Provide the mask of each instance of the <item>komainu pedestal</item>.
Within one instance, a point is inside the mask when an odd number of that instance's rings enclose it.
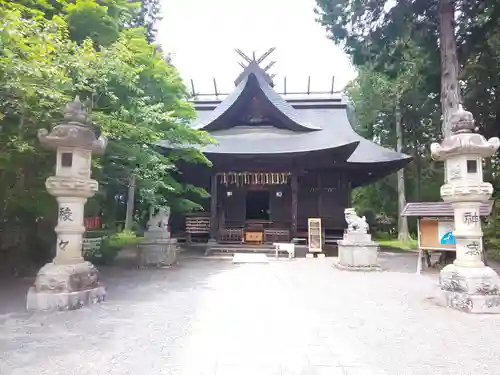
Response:
[[[147,224],[147,230],[145,233],[145,238],[139,243],[138,260],[138,267],[158,267],[171,266],[177,262],[178,246],[176,239],[171,239],[168,227],[168,222],[170,214],[170,209],[167,207],[160,210],[158,214],[150,219]]]
[[[344,233],[343,240],[338,241],[338,262],[335,267],[355,271],[376,271],[380,270],[378,262],[378,257],[379,245],[372,240],[371,236],[368,232],[368,226],[365,217],[360,218],[352,207],[345,210],[345,217],[348,227]]]
[[[491,184],[483,181],[482,159],[494,155],[500,146],[500,141],[497,137],[487,140],[481,134],[475,133],[475,126],[472,114],[461,107],[451,118],[451,126],[452,134],[443,140],[441,144],[435,143],[431,145],[431,152],[434,159],[445,161],[446,177],[445,184],[441,186],[441,196],[445,202],[451,202],[454,210],[454,228],[453,235],[456,241],[456,259],[453,264],[448,265],[441,271],[439,280],[440,284],[442,303],[448,307],[472,313],[500,313],[500,278],[494,270],[484,264],[482,258],[483,248],[481,219],[479,210],[482,203],[488,201],[494,191]]]

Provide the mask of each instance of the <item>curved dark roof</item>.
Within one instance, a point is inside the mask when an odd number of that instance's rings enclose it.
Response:
[[[287,100],[273,89],[268,82],[268,77],[262,69],[250,66],[239,78],[235,90],[222,101],[210,100],[194,102],[198,117],[192,125],[196,129],[208,131],[218,144],[203,146],[200,151],[208,154],[249,155],[266,155],[315,153],[320,151],[338,149],[334,154],[338,168],[355,169],[356,173],[351,174],[351,187],[359,186],[388,175],[405,166],[411,161],[411,157],[383,147],[355,133],[356,119],[345,101],[340,97],[293,99]],[[242,125],[241,116],[249,107],[254,96],[264,104],[272,120],[272,125]],[[160,142],[159,147],[170,148],[166,142]]]
[[[327,138],[322,131],[300,132],[277,128],[272,126],[236,126],[226,130],[219,130],[210,132],[211,137],[217,141],[217,144],[209,145],[201,149],[205,153],[228,154],[270,154],[299,153],[323,150],[347,146],[350,146],[351,151],[347,157],[354,151],[359,143],[359,140],[347,140],[340,136],[330,137]]]
[[[294,103],[298,108],[293,110],[299,113],[303,120],[316,125],[321,131],[297,132],[269,126],[237,126],[227,129],[210,131],[210,135],[216,140],[217,144],[204,147],[201,151],[209,153],[226,153],[231,154],[244,153],[248,154],[254,153],[265,154],[311,151],[332,148],[355,142],[359,145],[346,161],[350,164],[383,164],[400,161],[404,164],[410,161],[411,157],[383,147],[364,138],[354,131],[347,113],[345,104],[339,101],[329,103],[323,100],[321,108],[317,108],[313,102],[298,102]],[[212,111],[208,108],[203,110],[198,110],[198,122],[207,124],[213,116]]]
[[[238,85],[233,92],[229,95],[205,118],[199,118],[192,126],[198,129],[210,131],[223,129],[234,125],[234,121],[241,112],[249,105],[253,97],[257,95],[262,98],[271,110],[274,117],[285,127],[293,131],[316,131],[321,129],[306,121],[283,97],[276,93],[272,87],[266,82],[266,78],[257,71],[252,70]]]

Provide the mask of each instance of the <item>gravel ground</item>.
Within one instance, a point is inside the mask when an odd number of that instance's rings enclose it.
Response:
[[[109,294],[109,300],[101,305],[72,312],[28,314],[22,311],[25,289],[31,280],[0,281],[0,374],[26,375],[61,374],[81,375],[85,374],[254,375],[280,374],[323,375],[429,375],[462,374],[473,375],[500,374],[500,315],[469,315],[435,306],[432,298],[437,291],[435,274],[415,275],[416,254],[385,254],[380,259],[387,271],[364,273],[342,271],[332,268],[333,258],[272,261],[268,264],[251,264],[235,265],[225,260],[185,259],[179,267],[161,270],[107,269],[103,273]]]

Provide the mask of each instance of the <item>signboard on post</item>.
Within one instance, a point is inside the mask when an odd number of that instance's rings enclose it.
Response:
[[[413,217],[417,217],[418,221],[418,248],[419,252],[417,264],[417,273],[421,273],[423,252],[436,251],[456,251],[456,240],[454,236],[454,211],[450,202],[414,202],[407,204],[401,213],[402,216]],[[477,215],[469,212],[464,213],[464,220],[479,221],[481,217],[486,217],[490,215],[493,207],[493,199],[482,204]],[[483,260],[486,264],[485,254],[482,250],[482,244],[480,244]]]
[[[321,219],[319,218],[309,218],[308,221],[309,253],[322,253],[322,247],[323,241]]]
[[[453,219],[449,218],[419,218],[419,248],[424,250],[447,251],[454,251],[456,243],[455,238],[453,235],[454,227]]]
[[[456,245],[456,241],[454,236],[453,234],[454,228],[454,224],[452,221],[448,221],[438,220],[437,225],[438,237],[440,245]]]

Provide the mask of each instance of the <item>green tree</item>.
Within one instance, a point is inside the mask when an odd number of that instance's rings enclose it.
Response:
[[[418,200],[440,200],[438,186],[442,180],[442,166],[429,160],[428,149],[430,142],[438,140],[447,127],[449,115],[456,107],[461,97],[465,107],[473,113],[481,132],[489,137],[500,135],[500,84],[499,80],[500,66],[499,42],[500,28],[500,2],[493,0],[418,0],[391,2],[384,0],[317,0],[318,21],[327,29],[332,40],[342,45],[357,67],[367,67],[392,79],[400,75],[404,55],[413,48],[399,42],[406,37],[412,40],[413,45],[426,52],[426,58],[419,72],[422,82],[417,90],[410,90],[418,98],[402,113],[406,151],[418,157],[406,170],[408,196]],[[500,186],[498,155],[486,162],[485,173],[487,179],[491,180],[497,190]]]
[[[157,23],[161,20],[160,13],[161,9],[160,0],[141,0],[137,2],[140,3],[140,7],[136,17],[134,21],[136,26],[140,26],[145,28],[146,36],[147,40],[151,43],[153,43],[155,39],[157,31]]]
[[[421,95],[424,82],[422,69],[425,65],[426,54],[409,39],[405,38],[398,43],[404,45],[404,53],[396,76],[392,77],[387,74],[377,72],[372,66],[367,64],[361,67],[357,79],[346,89],[356,112],[360,127],[360,133],[369,139],[388,147],[394,148],[399,152],[407,152],[413,154],[416,163],[421,166],[422,160],[427,152],[425,148],[421,150],[416,143],[417,139],[421,141],[426,132],[421,132],[423,126],[418,109],[428,100]],[[385,208],[380,206],[381,201],[376,194],[361,194],[356,196],[363,197],[364,204],[378,207],[376,213],[382,212],[398,217],[398,236],[401,241],[408,241],[408,226],[405,218],[401,217],[400,213],[406,203],[406,183],[403,170],[399,170],[397,175],[396,184],[386,194],[392,197],[397,190],[398,198],[397,210],[392,210],[396,207],[388,201]],[[373,189],[377,191],[383,186],[390,187],[386,184],[391,178],[377,185],[365,187],[361,189]],[[415,191],[409,189],[410,198],[414,197]],[[412,183],[420,185],[419,178]],[[375,201],[366,201],[366,196]]]
[[[54,218],[54,200],[45,192],[44,181],[53,171],[54,156],[41,150],[36,139],[36,130],[42,127],[50,128],[60,117],[62,106],[78,94],[92,110],[92,117],[110,141],[107,152],[102,158],[94,160],[94,177],[98,179],[102,188],[89,205],[89,210],[101,210],[110,221],[116,220],[116,214],[126,193],[125,179],[132,175],[137,177],[138,190],[137,199],[141,207],[169,204],[180,209],[189,209],[198,205],[191,199],[206,196],[204,190],[177,182],[176,166],[179,161],[208,163],[207,159],[194,147],[211,141],[205,133],[192,129],[188,125],[194,115],[194,110],[185,100],[186,90],[176,69],[147,41],[141,28],[121,27],[116,40],[97,45],[99,35],[90,33],[85,40],[72,40],[70,36],[83,35],[71,28],[68,15],[72,8],[63,6],[60,15],[52,14],[50,18],[43,17],[38,9],[29,9],[22,5],[1,2],[0,15],[5,22],[0,27],[0,146],[2,153],[0,160],[0,194],[3,204],[0,210],[0,223],[16,227],[22,235],[16,246],[25,249],[38,248],[27,244],[29,231],[33,231],[39,218]],[[156,141],[167,139],[172,145],[172,151],[165,155],[155,146]],[[36,236],[30,236],[38,246]]]

